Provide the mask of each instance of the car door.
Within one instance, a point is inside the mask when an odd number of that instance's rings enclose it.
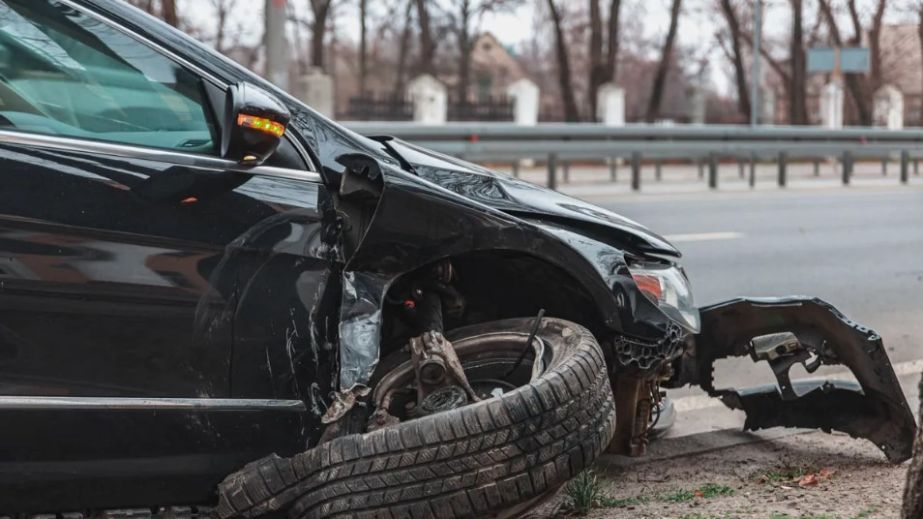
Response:
[[[327,321],[315,305],[327,292],[332,253],[322,240],[327,193],[295,139],[285,139],[273,165],[245,169],[216,155],[221,129],[214,114],[227,85],[89,11],[55,0],[0,0],[0,447],[0,512],[201,502],[213,496],[214,485],[232,469],[271,452],[289,452],[302,446],[312,422],[305,403],[325,386],[305,383],[319,364],[311,334],[322,334],[312,320]]]

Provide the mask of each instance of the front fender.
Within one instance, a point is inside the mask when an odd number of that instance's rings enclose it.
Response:
[[[849,319],[828,303],[816,298],[789,297],[768,299],[736,299],[701,309],[702,331],[681,360],[675,385],[698,384],[712,396],[719,397],[726,406],[746,412],[745,431],[779,426],[837,430],[874,442],[892,462],[898,463],[911,457],[916,424],[880,338],[876,332]],[[718,359],[748,355],[756,362],[767,362],[775,373],[779,384],[743,389],[715,388],[713,377],[714,362]],[[795,363],[802,363],[810,372],[822,365],[840,364],[848,367],[859,383],[823,380],[791,382],[787,373]]]
[[[352,391],[367,384],[377,363],[382,321],[382,304],[392,283],[402,275],[443,259],[474,251],[511,251],[532,255],[567,271],[585,290],[591,298],[608,328],[655,341],[669,334],[672,322],[638,291],[630,277],[624,251],[568,230],[517,217],[468,199],[399,170],[389,170],[383,179],[383,188],[373,217],[347,263],[344,275],[340,330],[340,387],[342,391]]]

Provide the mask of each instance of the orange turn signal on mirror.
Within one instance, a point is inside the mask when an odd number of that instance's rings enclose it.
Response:
[[[271,120],[267,118],[260,117],[242,114],[238,114],[237,124],[242,127],[245,127],[268,133],[277,137],[282,137],[285,132],[285,125]]]

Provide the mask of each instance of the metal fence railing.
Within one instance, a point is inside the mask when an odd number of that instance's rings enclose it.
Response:
[[[769,161],[778,165],[777,183],[786,186],[788,165],[795,160],[812,160],[815,164],[833,157],[841,163],[842,183],[850,184],[856,160],[899,160],[900,181],[906,183],[912,170],[918,173],[920,160],[923,156],[923,128],[897,130],[857,127],[834,130],[813,127],[767,126],[758,127],[719,125],[661,125],[633,124],[619,127],[582,123],[554,123],[524,126],[507,123],[452,123],[434,126],[397,122],[356,122],[347,124],[353,130],[366,135],[390,135],[450,155],[477,162],[510,162],[515,172],[523,159],[537,159],[547,164],[549,188],[557,185],[558,165],[575,161],[600,161],[609,164],[613,180],[615,164],[618,160],[630,162],[632,189],[641,189],[641,162],[654,163],[659,177],[661,164],[666,161],[693,161],[708,169],[707,181],[710,187],[718,188],[718,162],[728,159],[750,164],[749,183],[755,183],[755,163]]]

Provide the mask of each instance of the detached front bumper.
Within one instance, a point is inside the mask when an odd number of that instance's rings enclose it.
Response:
[[[766,299],[736,299],[701,309],[702,331],[680,359],[672,385],[678,387],[688,384],[698,385],[732,409],[743,410],[746,414],[745,431],[779,426],[843,431],[854,437],[868,439],[877,445],[891,462],[898,463],[910,458],[916,429],[915,421],[878,334],[848,319],[831,305],[819,299],[799,297]],[[766,362],[775,374],[779,384],[741,389],[714,387],[714,364],[719,358],[749,356],[756,362]],[[789,369],[796,364],[803,364],[809,373],[824,365],[841,364],[850,369],[858,383],[828,380],[789,381]]]

